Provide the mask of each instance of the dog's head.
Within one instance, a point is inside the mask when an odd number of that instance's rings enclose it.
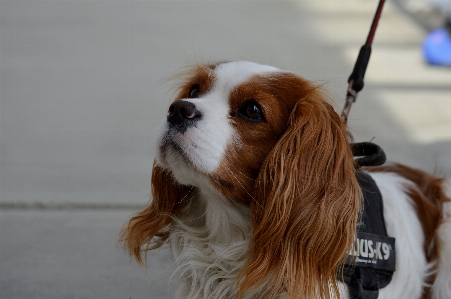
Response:
[[[238,287],[241,294],[268,281],[271,286],[267,293],[276,294],[284,291],[290,296],[329,294],[331,285],[336,286],[336,271],[343,262],[354,238],[360,199],[360,194],[346,128],[339,116],[324,98],[319,86],[296,75],[273,67],[246,62],[230,62],[211,65],[197,65],[186,78],[175,100],[169,108],[158,145],[158,153],[152,176],[152,188],[153,200],[149,206],[131,219],[124,235],[129,250],[141,261],[141,246],[150,243],[156,248],[168,237],[170,225],[180,209],[192,186],[219,194],[227,200],[249,207],[252,230],[246,267],[242,269]]]

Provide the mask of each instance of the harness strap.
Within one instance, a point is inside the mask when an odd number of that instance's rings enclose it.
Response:
[[[360,143],[352,143],[351,146],[352,152],[354,157],[357,157],[355,161],[360,166],[378,166],[384,164],[386,161],[386,156],[382,148],[375,144],[370,142],[362,142]]]
[[[378,299],[379,289],[383,288],[390,283],[395,267],[395,239],[387,236],[383,212],[383,204],[381,194],[374,180],[367,174],[363,172],[358,172],[357,177],[360,186],[364,197],[364,202],[363,211],[357,227],[357,236],[353,247],[350,251],[346,262],[342,270],[338,273],[338,277],[348,285],[351,299]]]

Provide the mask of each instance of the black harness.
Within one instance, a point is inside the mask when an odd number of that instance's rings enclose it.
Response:
[[[363,193],[364,199],[364,205],[363,212],[357,226],[357,235],[353,247],[350,251],[345,265],[342,271],[338,275],[340,280],[346,283],[348,286],[351,299],[374,299],[378,298],[379,289],[383,288],[390,283],[395,267],[395,239],[387,236],[383,212],[383,205],[381,193],[373,179],[366,173],[359,171],[357,175],[358,181]],[[382,150],[377,145],[370,143],[353,144],[353,150],[354,156],[362,157],[355,160],[360,166],[379,165],[385,163],[385,155]]]

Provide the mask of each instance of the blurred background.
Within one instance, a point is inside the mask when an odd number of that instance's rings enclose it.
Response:
[[[166,80],[183,67],[199,61],[248,60],[292,71],[306,78],[324,83],[339,112],[343,106],[348,77],[351,72],[360,47],[365,41],[378,2],[373,0],[213,1],[2,1],[0,6],[0,298],[172,298],[178,282],[170,277],[174,267],[165,249],[149,254],[148,269],[138,267],[117,242],[117,234],[130,216],[148,202],[156,129],[165,116],[170,102],[173,82]],[[444,25],[451,1],[397,0],[385,5],[373,45],[373,53],[365,76],[365,85],[351,111],[349,124],[356,141],[373,141],[384,148],[388,159],[451,177],[451,68],[428,65],[422,55],[422,44],[430,32]]]

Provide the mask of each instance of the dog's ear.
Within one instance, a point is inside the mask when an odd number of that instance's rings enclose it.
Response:
[[[120,234],[120,240],[124,242],[125,248],[131,255],[133,255],[140,264],[145,264],[145,253],[143,258],[142,254],[149,250],[160,247],[166,240],[169,236],[169,230],[174,216],[178,211],[183,200],[189,194],[189,187],[177,184],[174,179],[171,172],[154,163],[153,168],[151,181],[152,189],[152,198],[150,204],[131,218],[125,226]]]
[[[287,129],[265,161],[257,179],[254,190],[254,200],[250,206],[254,232],[250,242],[248,264],[241,273],[240,286],[240,294],[256,286],[267,285],[262,292],[271,298],[281,292],[286,292],[288,298],[328,298],[338,292],[337,271],[343,264],[354,239],[361,198],[361,192],[356,178],[354,161],[348,141],[348,136],[346,128],[339,116],[317,91],[297,102],[290,117]]]

